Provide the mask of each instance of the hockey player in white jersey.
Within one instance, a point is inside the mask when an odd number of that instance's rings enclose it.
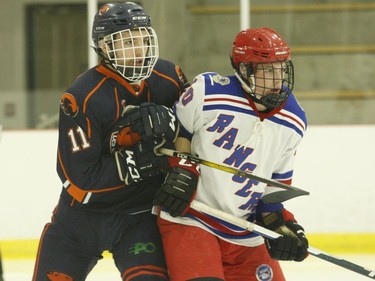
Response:
[[[162,236],[171,281],[198,280],[220,280],[233,281],[266,280],[281,281],[285,279],[277,260],[288,260],[303,261],[307,255],[308,241],[304,234],[304,230],[294,218],[293,214],[285,209],[282,203],[268,204],[262,201],[262,196],[274,188],[266,184],[201,165],[199,174],[198,165],[180,160],[169,173],[164,184],[156,195],[154,203],[162,207],[159,216],[159,226]],[[222,76],[217,73],[209,72],[198,75],[191,86],[181,97],[175,108],[176,114],[181,125],[181,132],[176,144],[177,150],[194,154],[204,159],[253,173],[258,176],[279,181],[286,184],[291,184],[295,154],[306,130],[306,116],[292,92],[294,82],[293,65],[290,59],[290,49],[277,32],[268,28],[244,29],[234,39],[231,60],[236,75],[230,76]],[[272,240],[265,239],[253,233],[238,228],[214,217],[189,209],[189,204],[194,198],[212,207],[259,224],[283,235],[280,239]]]

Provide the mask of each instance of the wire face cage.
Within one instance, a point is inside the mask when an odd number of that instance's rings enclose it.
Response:
[[[104,39],[108,57],[111,63],[122,76],[129,81],[133,82],[145,79],[150,76],[154,66],[159,57],[158,37],[152,28],[148,27],[141,27],[133,30],[125,30],[113,33],[105,37]]]

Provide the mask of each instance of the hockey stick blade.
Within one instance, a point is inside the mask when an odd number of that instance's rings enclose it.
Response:
[[[253,232],[263,237],[271,239],[276,239],[282,235],[275,232],[230,214],[214,208],[193,199],[190,206],[191,208],[204,213],[208,215],[216,217],[233,225]],[[375,280],[375,271],[366,268],[343,259],[335,257],[310,246],[308,252],[312,255],[316,257],[344,268],[362,275]]]
[[[301,192],[293,190],[279,190],[281,191],[277,191],[263,195],[261,198],[263,202],[268,203],[280,203],[296,197],[301,196]],[[302,194],[302,195],[306,195],[304,194]]]
[[[309,192],[293,186],[285,184],[275,180],[263,178],[255,175],[251,173],[244,171],[228,166],[208,161],[195,156],[188,153],[179,152],[171,149],[163,148],[159,149],[159,153],[169,156],[176,157],[187,160],[196,162],[203,165],[219,170],[236,175],[259,181],[260,182],[265,183],[272,186],[280,188],[285,189],[284,193],[279,192],[275,192],[265,195],[267,201],[267,196],[269,196],[268,203],[277,203],[285,201],[292,198],[305,195],[309,195]],[[271,194],[275,193],[275,195]]]

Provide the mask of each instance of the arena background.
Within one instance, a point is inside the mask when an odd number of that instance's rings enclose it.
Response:
[[[290,45],[296,74],[295,94],[308,115],[309,128],[299,153],[294,184],[310,191],[312,196],[298,198],[288,202],[306,228],[315,247],[336,253],[375,254],[375,198],[372,174],[375,164],[375,55],[375,38],[373,28],[375,21],[375,0],[266,0],[251,0],[249,4],[249,26],[254,27],[267,26],[276,29]],[[60,184],[55,171],[57,114],[61,95],[77,76],[88,68],[92,57],[88,33],[87,2],[78,0],[3,0],[0,12],[0,54],[2,65],[0,69],[0,124],[2,131],[0,142],[0,245],[3,260],[32,259],[35,255],[37,240],[44,224],[48,221],[60,191]],[[161,57],[171,60],[180,65],[191,81],[196,74],[207,71],[215,71],[224,75],[233,74],[229,59],[233,38],[241,28],[240,1],[234,0],[137,0],[152,17],[159,38]],[[373,258],[371,265],[375,267]]]

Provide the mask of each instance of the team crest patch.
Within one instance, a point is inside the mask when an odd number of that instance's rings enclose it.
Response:
[[[259,265],[256,270],[256,277],[258,281],[271,281],[273,278],[273,273],[272,269],[269,265],[265,264],[261,264],[263,265]]]
[[[64,93],[63,97],[61,98],[60,105],[65,115],[75,117],[78,113],[79,109],[78,104],[74,96],[69,93]]]
[[[224,77],[220,75],[214,75],[212,79],[213,79],[213,81],[224,86],[224,85],[228,85],[230,83],[230,79],[228,77]]]

